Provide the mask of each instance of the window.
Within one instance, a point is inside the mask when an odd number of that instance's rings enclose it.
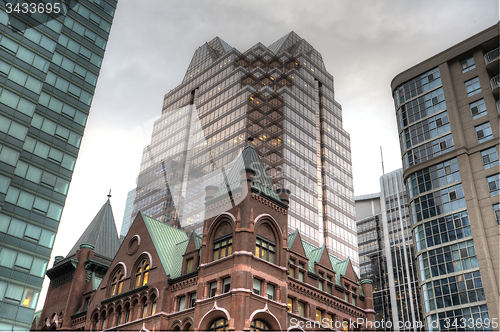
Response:
[[[227,331],[228,329],[228,323],[226,319],[225,318],[222,318],[215,320],[210,326],[208,330],[209,331]]]
[[[345,293],[345,301],[348,302],[349,302],[349,295],[347,291]]]
[[[147,306],[148,305],[144,304],[143,309],[142,318],[145,318],[147,314]]]
[[[316,321],[321,323],[322,317],[322,311],[318,309],[316,309],[316,315],[315,317]]]
[[[497,223],[498,223],[499,226],[500,224],[500,203],[496,203],[498,204],[494,204],[493,207]]]
[[[298,304],[298,314],[303,317],[304,317],[305,313],[305,305],[304,303],[299,301]]]
[[[478,93],[481,92],[480,82],[479,81],[478,77],[477,77],[465,82],[466,91],[468,96],[469,97]]]
[[[210,297],[214,297],[216,293],[217,289],[217,282],[212,282],[210,285]]]
[[[125,322],[126,324],[129,320],[130,316],[131,309],[130,311],[130,306],[128,306],[126,312],[124,324]]]
[[[480,99],[480,100],[470,104],[470,108],[472,116],[472,117],[474,120],[479,118],[487,114],[487,111],[485,106],[484,99]]]
[[[123,287],[124,276],[123,271],[122,269],[119,269],[115,274],[112,280],[111,290],[110,297],[120,294],[122,293]]]
[[[136,271],[136,282],[135,287],[137,288],[146,285],[148,281],[149,271],[149,265],[146,259],[143,259]]]
[[[300,270],[299,269],[298,277],[299,277],[298,279],[303,282],[304,282],[304,272]]]
[[[120,325],[121,323],[122,312],[121,307],[118,307],[117,310],[117,325]]]
[[[193,271],[193,260],[194,262],[193,258],[191,258],[187,260],[186,263],[187,268],[186,269],[186,273],[194,272]]]
[[[479,143],[481,143],[493,138],[493,136],[490,124],[488,123],[490,122],[487,122],[483,124],[475,127],[475,129],[477,137]]]
[[[179,307],[178,311],[181,311],[185,309],[186,299],[186,297],[185,296],[181,296],[179,299]]]
[[[332,286],[333,285],[329,284],[327,286],[327,292],[330,294],[332,294]]]
[[[152,307],[151,315],[154,315],[156,312],[157,303],[157,299],[156,296],[153,296]]]
[[[268,331],[269,329],[269,328],[266,323],[260,320],[253,320],[251,323],[250,327],[250,331]]]
[[[287,304],[288,310],[289,312],[293,312],[293,299],[289,297],[287,299]]]
[[[467,58],[463,60],[460,62],[461,64],[462,73],[465,73],[475,68],[475,64],[473,56],[472,55]]]
[[[191,308],[195,306],[197,294],[196,293],[192,293],[190,297],[190,308]]]
[[[495,146],[491,148],[486,150],[481,151],[482,161],[483,161],[484,169],[487,169],[493,166],[495,166],[499,165],[499,160],[497,152]]]
[[[496,174],[487,178],[488,186],[490,191],[490,195],[493,196],[497,195],[499,194],[500,184],[500,174]]]
[[[331,314],[327,313],[326,315],[327,321],[328,319],[328,324],[330,328],[333,328],[334,324],[333,320],[333,316]]]
[[[258,295],[262,294],[261,293],[261,288],[262,284],[261,280],[254,278],[253,281],[253,292]]]
[[[230,288],[230,284],[231,278],[229,277],[224,279],[223,280],[223,288],[222,292],[225,293],[229,292]]]
[[[320,279],[318,283],[318,286],[319,290],[323,291],[323,280]]]
[[[256,256],[261,258],[272,263],[276,262],[275,261],[275,257],[276,247],[275,243],[260,237],[257,237],[256,242],[255,254]]]
[[[267,288],[266,290],[268,298],[268,299],[273,300],[274,300],[275,292],[275,286],[271,284],[267,284]]]
[[[226,237],[224,238],[215,240],[213,244],[213,261],[223,258],[232,254],[232,237]]]
[[[295,278],[295,268],[291,266],[289,268],[289,275],[291,278]]]
[[[352,303],[355,307],[357,304],[357,299],[354,295],[352,298]]]

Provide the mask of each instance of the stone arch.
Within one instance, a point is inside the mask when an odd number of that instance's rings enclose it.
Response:
[[[204,331],[208,329],[210,324],[216,319],[219,318],[224,318],[229,322],[231,318],[230,314],[229,313],[226,309],[218,307],[217,305],[217,301],[214,301],[214,306],[200,319],[197,330],[198,329],[200,331]]]
[[[211,262],[213,257],[213,249],[214,241],[221,239],[228,238],[234,236],[235,220],[234,222],[233,216],[226,213],[222,213],[217,219],[216,218],[210,227],[208,234],[207,249],[205,254],[207,262]]]
[[[190,327],[194,327],[194,321],[192,317],[188,316],[183,320],[181,326],[182,324],[182,329],[183,331],[187,331],[189,328]]]
[[[169,329],[171,331],[179,331],[181,330],[182,322],[178,319],[173,322],[172,323]]]
[[[275,315],[271,313],[271,312],[268,307],[267,302],[265,306],[263,309],[255,310],[250,316],[248,320],[248,324],[247,328],[250,328],[250,325],[252,321],[256,320],[260,320],[266,323],[271,331],[280,331],[282,330],[281,325]]]

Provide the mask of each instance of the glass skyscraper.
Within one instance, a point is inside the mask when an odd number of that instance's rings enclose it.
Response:
[[[29,329],[42,285],[53,244],[87,120],[116,6],[116,0],[16,1],[0,0],[0,244],[0,330],[10,330]]]
[[[395,105],[403,164],[403,177],[407,189],[423,315],[429,330],[498,330],[499,298],[499,235],[498,231],[499,179],[498,157],[499,139],[499,23],[411,68],[395,77],[391,84]]]
[[[314,245],[326,244],[331,252],[344,259],[350,257],[356,270],[358,266],[357,244],[349,135],[342,127],[342,111],[334,96],[333,77],[327,72],[320,53],[293,31],[267,47],[260,43],[242,53],[217,37],[196,50],[182,83],[165,95],[161,118],[155,123],[151,143],[144,151],[134,205],[134,214],[140,209],[147,215],[189,230],[201,227],[206,216],[204,210],[206,185],[219,185],[224,178],[225,170],[238,155],[250,136],[276,187],[284,187],[291,190],[291,204],[289,210],[289,225],[292,230],[297,229]]]
[[[403,181],[403,172],[401,168],[380,177],[381,193],[355,197],[360,263],[360,277],[373,280],[373,295],[377,321],[390,321],[394,323],[401,322],[401,326],[397,326],[402,331],[416,331],[425,329],[422,323],[422,312],[419,299],[418,280],[416,267],[413,260],[414,250],[411,230],[412,226],[409,216],[406,191]],[[394,330],[395,326],[387,330]]]

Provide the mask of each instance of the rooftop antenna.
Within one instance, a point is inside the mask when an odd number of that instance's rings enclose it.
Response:
[[[381,159],[382,169],[383,175],[385,174],[384,167],[383,157],[382,150],[382,146],[380,146]]]
[[[108,195],[107,194],[108,199],[112,197],[111,194],[111,188]]]

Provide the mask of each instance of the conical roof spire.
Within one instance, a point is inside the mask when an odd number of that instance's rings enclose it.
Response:
[[[92,221],[70,251],[66,257],[74,256],[79,249],[82,243],[87,243],[95,246],[94,252],[99,255],[112,259],[115,255],[120,245],[115,222],[108,194],[108,199],[96,215]]]

